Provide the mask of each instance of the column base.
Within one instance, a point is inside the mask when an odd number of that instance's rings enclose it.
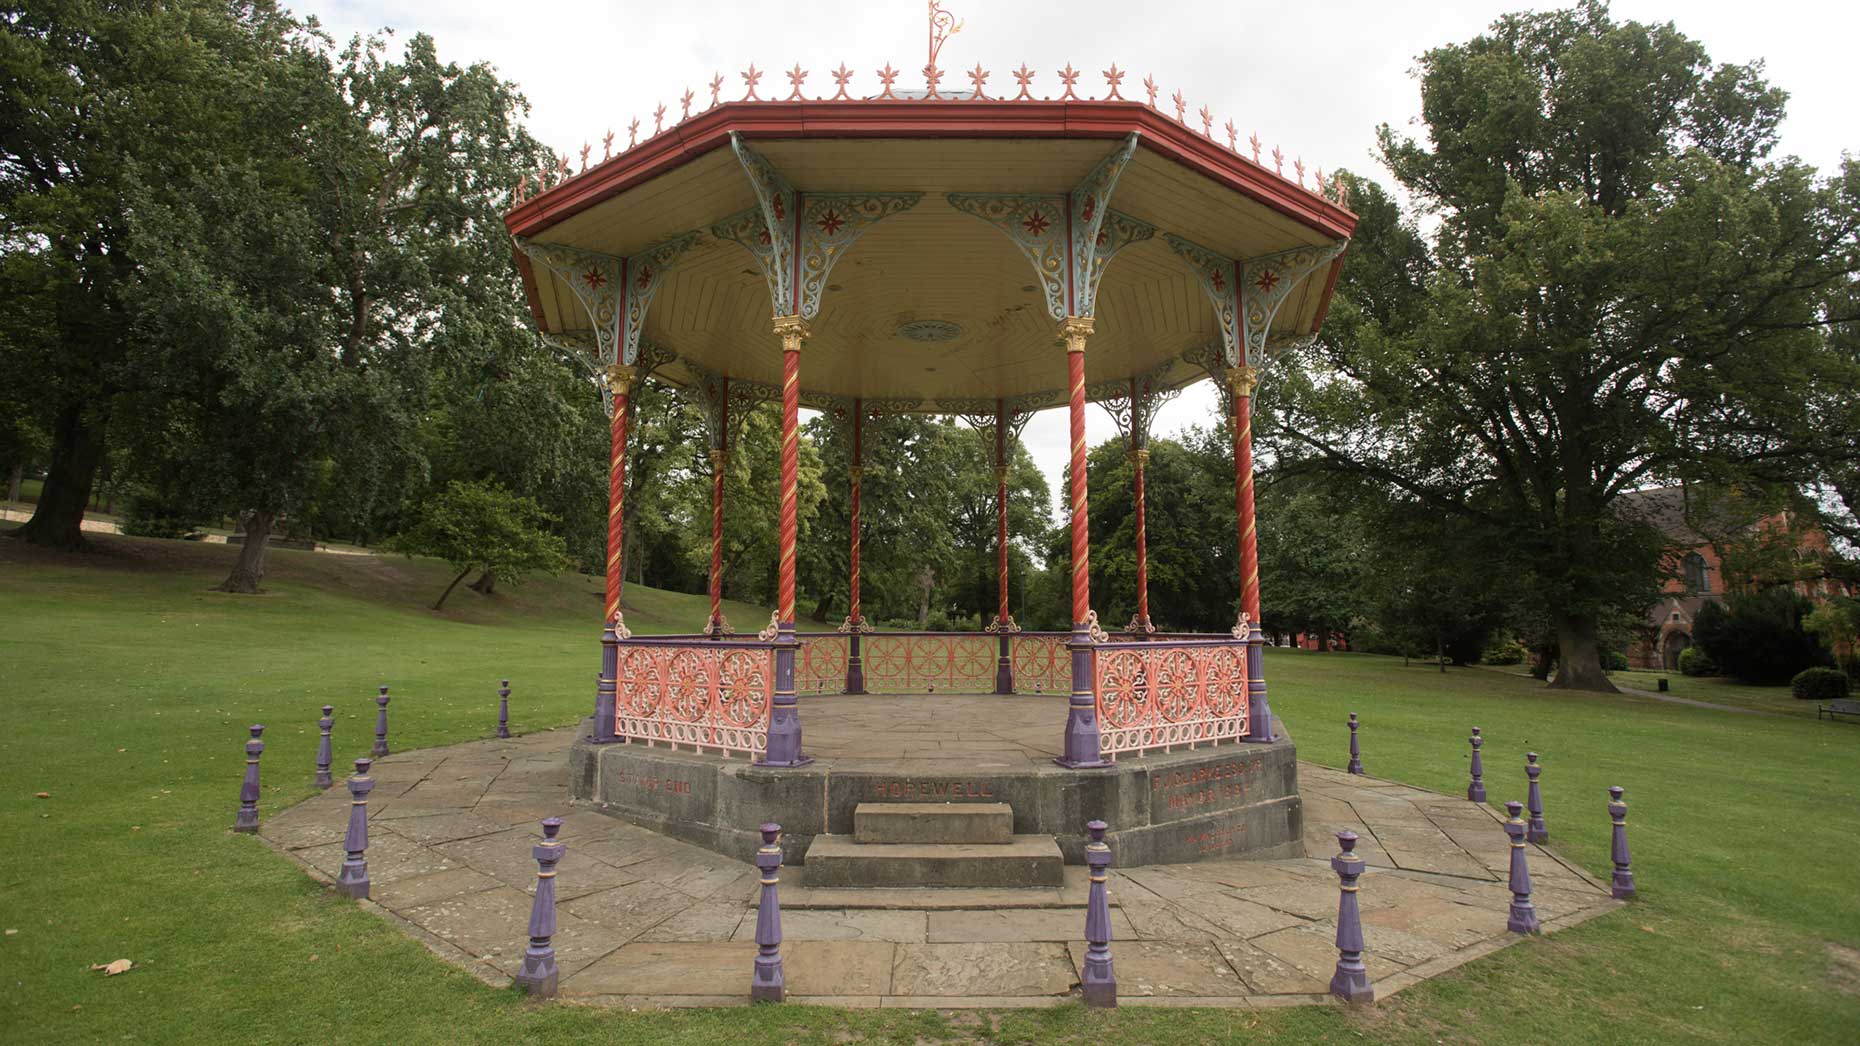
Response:
[[[1611,897],[1624,900],[1635,898],[1636,889],[1633,877],[1631,872],[1617,872],[1612,876],[1611,891]]]
[[[1359,956],[1355,960],[1340,960],[1329,986],[1329,993],[1353,1005],[1374,1002],[1374,992],[1368,980],[1364,964]]]
[[[527,954],[519,970],[513,977],[513,981],[529,995],[551,999],[557,995],[559,971],[553,951],[539,956]]]
[[[1507,925],[1508,931],[1523,934],[1540,934],[1540,926],[1533,906],[1528,902],[1514,902],[1510,906]]]
[[[370,895],[370,883],[365,864],[361,862],[352,865],[345,860],[340,869],[335,885],[337,892],[354,899],[368,899]]]
[[[785,981],[779,957],[772,963],[765,964],[759,955],[756,961],[750,992],[751,1003],[779,1003],[785,1001]]]
[[[798,713],[793,705],[794,695],[787,695],[788,701],[785,707],[777,707],[772,713],[767,746],[763,758],[752,764],[759,767],[793,768],[811,764],[815,758],[802,752],[802,733]]]
[[[1117,987],[1111,959],[1107,958],[1100,963],[1088,958],[1081,979],[1081,991],[1084,1004],[1091,1008],[1115,1008],[1117,1004]]]

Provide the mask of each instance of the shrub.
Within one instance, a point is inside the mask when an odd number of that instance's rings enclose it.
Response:
[[[1790,684],[1793,695],[1796,699],[1828,701],[1846,699],[1851,692],[1851,684],[1844,672],[1839,669],[1828,667],[1814,667],[1803,670],[1794,676]]]
[[[1745,682],[1760,685],[1784,685],[1805,668],[1831,665],[1833,660],[1814,635],[1804,628],[1804,618],[1813,610],[1813,603],[1789,589],[1781,588],[1733,597],[1729,607],[1709,602],[1697,614],[1694,632],[1698,644],[1725,673]]]
[[[1514,665],[1524,663],[1528,653],[1524,645],[1515,640],[1503,639],[1488,645],[1482,654],[1481,662],[1488,665]]]
[[[1704,677],[1720,675],[1720,667],[1701,649],[1695,646],[1681,650],[1678,659],[1678,668],[1683,675],[1691,677]]]
[[[1599,658],[1602,668],[1606,671],[1620,671],[1627,670],[1630,666],[1627,656],[1622,651],[1606,648],[1599,651]]]
[[[122,527],[124,533],[131,536],[173,539],[182,539],[200,530],[205,522],[198,514],[187,511],[184,507],[164,500],[145,492],[133,492],[125,498]]]

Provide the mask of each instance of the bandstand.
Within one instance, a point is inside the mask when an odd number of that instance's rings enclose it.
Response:
[[[1005,803],[1015,840],[1040,839],[1077,864],[1086,819],[1106,819],[1123,865],[1224,854],[1301,855],[1301,812],[1292,742],[1271,715],[1261,656],[1249,404],[1268,350],[1319,330],[1354,222],[1338,181],[1284,174],[1284,158],[1173,99],[1124,100],[1115,66],[1104,98],[1084,99],[1069,65],[1060,98],[1035,99],[1023,64],[1017,96],[990,97],[980,64],[960,91],[943,88],[933,49],[924,91],[897,91],[888,65],[877,97],[850,97],[843,65],[832,97],[806,98],[798,65],[787,97],[760,98],[753,66],[743,100],[683,98],[683,115],[615,147],[527,178],[507,219],[534,318],[545,333],[598,358],[613,426],[603,650],[593,716],[571,757],[572,792],[615,814],[741,858],[754,852],[760,822],[781,822],[788,859],[825,868],[815,837],[853,838],[861,806],[901,803]],[[958,415],[994,434],[1000,606],[984,633],[875,632],[860,614],[860,462],[868,420],[898,411]],[[1240,615],[1231,633],[1165,634],[1150,623],[1142,479],[1150,421],[1159,403],[1201,379],[1212,379],[1233,412]],[[690,635],[632,635],[621,612],[623,498],[632,389],[646,379],[684,385],[706,405],[714,474],[709,624]],[[1070,417],[1071,631],[1023,632],[1008,612],[1006,462],[1027,418],[1052,407]],[[722,475],[738,417],[763,401],[781,404],[778,609],[760,633],[736,633],[721,615]],[[800,632],[795,619],[796,484],[800,412],[808,407],[848,427],[851,447],[848,618],[835,632]],[[1085,410],[1094,401],[1114,415],[1135,463],[1137,616],[1109,633],[1091,610]]]

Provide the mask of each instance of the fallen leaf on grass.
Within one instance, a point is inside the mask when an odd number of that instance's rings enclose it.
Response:
[[[50,798],[50,792],[41,791],[36,793],[35,794],[35,798],[44,799]]]
[[[95,964],[91,966],[91,970],[95,971],[99,970],[103,971],[106,977],[122,974],[134,968],[134,963],[127,959],[120,959],[104,964]]]

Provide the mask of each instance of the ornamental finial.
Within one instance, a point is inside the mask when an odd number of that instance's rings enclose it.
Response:
[[[721,73],[715,73],[709,85],[711,96],[710,108],[714,108],[720,104],[719,96],[721,88],[724,82],[724,78]]]
[[[1143,82],[1148,98],[1147,104],[1151,109],[1157,109],[1157,101],[1158,87],[1151,75],[1146,75]]]
[[[559,169],[560,181],[565,181],[569,178],[571,171],[569,160],[566,154],[562,154],[559,159]]]
[[[654,111],[655,122],[654,129],[655,136],[663,130],[663,120],[668,108],[660,101]]]
[[[1035,74],[1023,60],[1021,67],[1012,73],[1016,78],[1020,87],[1020,93],[1012,100],[1032,100],[1029,88],[1032,79]]]
[[[1275,162],[1275,172],[1283,177],[1283,155],[1279,147],[1276,144],[1271,154]]]
[[[787,100],[793,101],[804,100],[801,91],[802,84],[810,72],[801,68],[800,64],[796,62],[792,69],[785,74],[792,84],[792,91]]]
[[[630,149],[636,146],[637,142],[637,134],[640,122],[637,118],[633,118],[628,125],[629,135],[628,149]]]
[[[1250,135],[1248,140],[1251,147],[1253,163],[1260,164],[1261,143],[1255,131]]]
[[[1225,122],[1224,129],[1227,136],[1230,151],[1238,152],[1236,143],[1237,133],[1234,122],[1230,119]]]
[[[588,165],[588,159],[591,152],[591,145],[585,142],[579,151],[580,163],[580,168],[582,172],[586,172]]]
[[[888,61],[885,66],[878,74],[883,89],[877,98],[882,99],[896,100],[896,96],[892,90],[895,79],[899,75],[899,71],[894,69]]]
[[[1204,104],[1200,109],[1199,113],[1203,126],[1204,137],[1212,138],[1212,117],[1211,112],[1208,106]]]
[[[1080,73],[1068,62],[1066,67],[1058,73],[1065,89],[1059,100],[1081,100],[1076,94],[1074,88]]]
[[[681,110],[681,122],[689,119],[691,106],[695,97],[694,93],[691,89],[687,88],[681,98],[682,109]]]
[[[603,147],[603,163],[611,157],[611,151],[612,145],[615,135],[610,127],[602,139]]]
[[[847,85],[853,73],[842,61],[837,69],[831,71],[838,88],[832,100],[850,100],[847,90]]]
[[[984,92],[984,85],[991,72],[982,67],[980,62],[967,74],[974,84],[974,90],[969,100],[989,100]]]
[[[1119,92],[1119,85],[1125,74],[1113,62],[1108,70],[1101,71],[1109,86],[1109,91],[1105,100],[1124,100]]]
[[[1315,190],[1318,194],[1323,195],[1325,188],[1325,181],[1323,171],[1321,166],[1316,168],[1314,175],[1314,182]]]
[[[1302,161],[1302,157],[1294,159],[1294,167],[1299,185],[1303,188],[1305,167]]]
[[[747,70],[740,74],[746,85],[747,92],[742,101],[762,101],[756,93],[756,87],[763,74],[752,62]]]
[[[928,45],[926,66],[927,70],[935,67],[940,50],[949,37],[962,29],[963,23],[943,7],[938,0],[928,0]]]
[[[1182,93],[1179,89],[1172,96],[1172,101],[1175,109],[1177,122],[1185,124],[1186,101]]]
[[[521,176],[515,192],[516,201],[520,203],[526,198],[529,188],[529,174],[525,171]]]
[[[938,91],[938,86],[944,72],[933,64],[926,66],[922,71],[926,81],[925,100],[940,100],[942,96]]]

